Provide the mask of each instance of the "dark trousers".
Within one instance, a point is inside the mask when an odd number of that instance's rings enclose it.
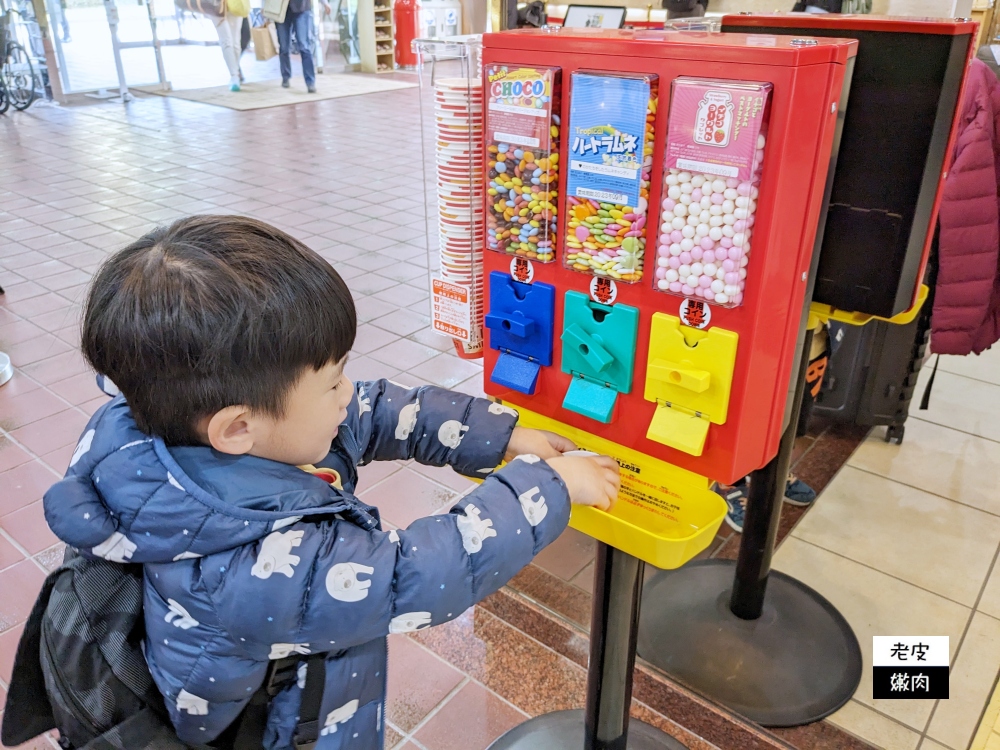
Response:
[[[293,28],[301,57],[304,78],[307,86],[311,87],[315,85],[315,71],[312,50],[313,41],[312,36],[312,21],[311,10],[295,14],[290,11],[286,13],[284,22],[276,24],[276,28],[279,45],[279,58],[281,75],[283,80],[289,80],[292,74],[290,57],[291,47],[291,36]]]

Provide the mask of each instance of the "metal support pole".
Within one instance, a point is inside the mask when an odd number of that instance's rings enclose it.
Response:
[[[590,648],[590,664],[597,666],[588,673],[585,750],[624,750],[627,745],[629,713],[644,563],[636,558],[599,542],[595,565],[595,603],[592,613]]]
[[[154,0],[147,0],[146,5],[148,13],[152,36],[152,44],[156,61],[159,83],[163,91],[170,91],[172,87],[166,76],[164,63],[162,53],[162,43],[158,36],[157,27],[157,21],[154,8]]]
[[[794,374],[794,396],[777,455],[763,467],[750,474],[749,492],[730,605],[733,614],[744,620],[755,620],[761,616],[779,526],[786,481],[789,473],[812,344],[813,330],[807,330],[798,367]]]
[[[104,4],[110,29],[115,63],[119,85],[120,101],[124,103],[132,101],[134,97],[129,93],[125,75],[121,58],[121,48],[117,32],[119,21],[119,16],[117,7],[114,0],[104,0]]]
[[[592,613],[586,709],[560,711],[538,716],[510,730],[491,745],[489,750],[598,750],[683,750],[683,746],[661,730],[636,719],[629,719],[644,563],[631,555],[599,542],[595,564],[594,603]]]

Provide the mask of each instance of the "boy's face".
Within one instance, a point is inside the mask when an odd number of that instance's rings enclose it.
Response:
[[[284,416],[280,418],[264,418],[264,423],[258,427],[251,454],[293,465],[312,464],[318,462],[328,454],[339,427],[347,417],[347,407],[355,396],[352,383],[343,372],[347,357],[339,362],[329,364],[317,371],[308,366],[287,396]]]

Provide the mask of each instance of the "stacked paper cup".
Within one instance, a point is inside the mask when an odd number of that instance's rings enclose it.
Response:
[[[478,357],[482,351],[483,279],[482,267],[484,204],[483,98],[481,81],[462,78],[439,79],[435,84],[436,163],[440,238],[440,271],[442,279],[469,288],[472,311],[472,340],[468,343],[456,341],[456,348],[461,356]]]

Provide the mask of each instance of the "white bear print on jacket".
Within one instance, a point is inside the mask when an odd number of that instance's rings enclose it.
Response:
[[[459,516],[456,523],[462,536],[464,549],[471,555],[481,551],[485,539],[498,536],[493,527],[493,520],[480,518],[481,511],[474,505],[470,503],[465,508],[465,517]]]
[[[265,580],[275,573],[280,573],[291,579],[294,575],[294,567],[299,564],[301,557],[291,554],[292,548],[300,546],[304,532],[300,529],[287,532],[273,532],[264,539],[256,562],[251,570],[251,575]]]

